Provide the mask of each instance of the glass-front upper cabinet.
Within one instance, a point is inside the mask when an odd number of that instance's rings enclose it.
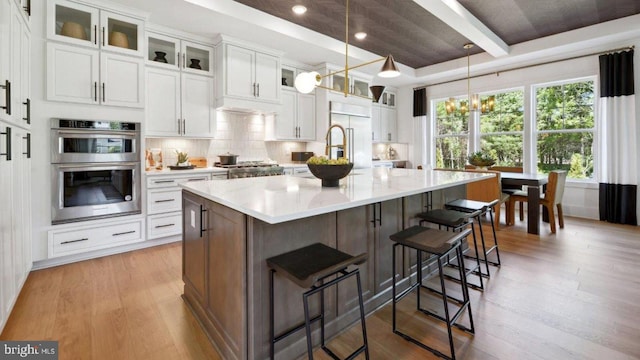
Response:
[[[113,13],[93,7],[65,0],[48,0],[47,27],[47,37],[53,40],[112,51],[125,54],[142,56],[144,23],[141,19]]]
[[[396,102],[395,97],[396,99],[396,95],[394,92],[390,92],[385,90],[380,101],[382,104],[391,107],[395,107]]]
[[[332,84],[331,86],[334,91],[343,92],[345,87],[347,87],[347,93],[359,96],[369,96],[369,82],[361,79],[350,74],[346,85],[345,82],[344,73],[341,72],[332,76]]]
[[[284,90],[285,89],[292,89],[294,88],[294,84],[297,73],[295,68],[286,66],[282,66],[282,75],[281,84]]]
[[[204,74],[213,75],[214,70],[213,61],[213,47],[200,44],[152,32],[147,32],[147,45],[146,58],[147,64],[176,70],[180,70],[197,74]]]

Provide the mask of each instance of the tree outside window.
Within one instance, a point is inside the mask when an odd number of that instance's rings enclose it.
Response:
[[[445,107],[445,100],[436,102],[436,128],[435,132],[436,154],[436,168],[449,168],[462,169],[467,161],[469,137],[468,115],[463,115],[458,112],[447,114]]]
[[[537,141],[537,167],[539,173],[548,173],[553,170],[558,169],[568,170],[568,178],[581,179],[592,179],[594,171],[593,145],[595,124],[594,119],[594,81],[590,80],[536,88],[536,119]]]
[[[524,93],[522,89],[517,90],[483,96],[482,95],[481,100],[486,100],[491,96],[495,96],[495,107],[493,111],[480,114],[480,129],[481,149],[490,154],[496,161],[496,165],[501,166],[523,166],[523,160],[524,106]]]

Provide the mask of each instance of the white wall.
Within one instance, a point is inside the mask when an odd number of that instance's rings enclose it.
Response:
[[[497,75],[488,75],[470,80],[472,93],[483,93],[518,87],[525,87],[525,102],[531,102],[531,85],[592,76],[596,76],[596,83],[599,70],[598,55],[587,57],[513,71],[501,72]],[[563,207],[566,215],[595,219],[599,219],[598,206],[598,185],[597,180],[588,183],[568,182],[563,200]],[[433,162],[432,146],[432,128],[431,117],[415,117],[412,128],[419,136],[406,135],[406,140],[411,142],[410,160],[415,164]],[[465,79],[459,81],[427,87],[428,115],[431,111],[431,101],[452,96],[464,96],[467,92],[467,83]],[[399,88],[398,111],[398,118],[412,118],[412,87]],[[640,47],[640,37],[635,39],[607,44],[607,49],[614,49],[632,45]],[[635,64],[635,73],[636,93],[640,92],[639,86],[640,82],[640,55],[636,49],[634,60]],[[492,67],[485,64],[482,73],[501,71],[509,68]],[[640,125],[640,96],[636,96],[636,116]],[[525,113],[525,125],[531,123],[532,113]],[[640,154],[640,145],[636,144],[635,152]],[[640,140],[640,126],[635,129]],[[599,166],[607,166],[598,162],[596,166],[596,173]],[[415,87],[419,86],[427,84],[416,84]],[[640,204],[637,211],[640,215]],[[600,43],[598,49],[603,48]]]

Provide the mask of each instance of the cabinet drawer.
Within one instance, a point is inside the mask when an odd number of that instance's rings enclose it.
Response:
[[[157,190],[151,190],[147,191],[147,214],[155,214],[176,211],[180,211],[182,206],[182,189],[175,189]]]
[[[73,254],[121,245],[134,242],[142,241],[142,219],[137,221],[100,226],[84,227],[76,229],[60,230],[49,231],[50,252],[49,256],[54,257]]]
[[[147,238],[150,239],[182,234],[182,213],[180,212],[175,213],[156,215],[148,216],[147,221]]]
[[[159,177],[155,176],[151,177],[147,176],[147,188],[151,189],[154,188],[158,188],[177,187],[181,183],[211,180],[211,173],[205,173],[203,174],[194,174],[186,176],[174,177]]]

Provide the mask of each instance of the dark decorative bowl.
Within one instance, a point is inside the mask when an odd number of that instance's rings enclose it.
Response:
[[[340,165],[329,165],[307,164],[312,174],[316,177],[322,180],[322,187],[335,187],[339,186],[339,180],[343,178],[349,174],[353,167],[353,162],[348,164]]]

